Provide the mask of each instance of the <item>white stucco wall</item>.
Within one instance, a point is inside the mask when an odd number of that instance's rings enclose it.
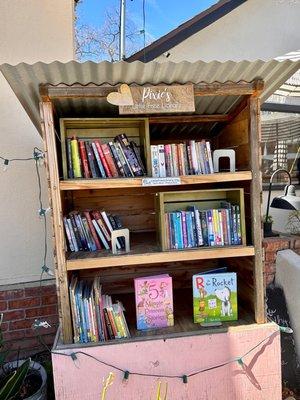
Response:
[[[0,285],[25,282],[39,280],[43,253],[43,221],[38,218],[38,190],[34,162],[11,163],[5,173],[0,166]],[[74,59],[73,17],[73,0],[0,0],[0,64],[5,63],[15,64],[21,62],[33,63],[39,61],[50,62],[54,60],[66,61]],[[16,158],[31,157],[34,146],[43,147],[41,138],[4,78],[0,73],[0,155],[9,158]],[[48,229],[48,266],[52,266],[52,250],[51,229]],[[45,206],[47,199],[47,188],[44,168],[41,169]],[[49,218],[48,227],[52,223]]]
[[[254,60],[261,59],[266,60],[274,58],[292,51],[298,50],[300,45],[300,0],[248,0],[248,1],[214,23],[192,36],[173,48],[169,50],[170,56],[167,58],[163,55],[158,58],[158,61],[171,61],[178,62],[184,60],[192,62],[199,60],[208,61],[217,60],[221,61],[234,60]]]

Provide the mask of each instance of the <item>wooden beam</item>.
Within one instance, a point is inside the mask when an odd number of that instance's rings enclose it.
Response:
[[[226,114],[214,114],[212,115],[185,115],[163,116],[150,116],[149,119],[149,123],[152,124],[164,124],[193,123],[225,122],[229,120],[229,116]]]
[[[250,199],[252,220],[251,218],[252,228],[252,239],[255,250],[255,254],[254,259],[255,263],[254,270],[254,276],[255,298],[254,304],[256,321],[258,323],[265,323],[264,292],[263,266],[262,251],[262,230],[261,207],[262,186],[261,167],[261,153],[260,114],[260,99],[254,95],[249,100],[249,131],[250,153],[252,172],[253,175],[250,187],[251,194]]]
[[[229,114],[228,118],[228,122],[230,122],[245,109],[248,105],[249,100],[249,96],[247,96],[243,98],[238,104]]]
[[[42,102],[40,106],[41,111],[42,127],[46,152],[47,158],[47,169],[50,198],[50,206],[52,209],[52,218],[55,246],[55,254],[54,252],[55,265],[56,287],[59,300],[59,317],[62,324],[62,334],[64,343],[72,343],[72,330],[68,289],[68,284],[65,254],[65,240],[63,227],[61,201],[59,182],[59,176],[56,149],[55,133],[54,129],[53,112],[52,102],[48,101],[46,102]]]
[[[106,85],[100,86],[93,84],[87,86],[76,84],[69,86],[62,84],[56,86],[42,84],[40,87],[40,93],[42,98],[47,101],[50,99],[59,98],[76,98],[81,97],[102,98],[106,97],[110,93],[118,90],[119,85]],[[194,85],[194,95],[199,96],[233,95],[239,96],[244,95],[250,95],[259,93],[263,87],[263,81],[259,80],[255,80],[250,83],[246,82],[204,83]]]

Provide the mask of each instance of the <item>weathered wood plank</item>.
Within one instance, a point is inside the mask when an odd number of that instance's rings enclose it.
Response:
[[[68,285],[67,272],[65,266],[65,241],[62,223],[62,206],[59,185],[59,177],[57,159],[55,138],[52,103],[50,102],[41,102],[41,115],[43,123],[44,137],[47,159],[47,166],[49,181],[50,195],[52,210],[53,229],[55,242],[55,248],[56,270],[55,268],[56,282],[59,299],[59,315],[63,328],[62,335],[65,343],[72,343],[72,335],[71,320],[69,302]]]
[[[152,124],[179,124],[194,123],[217,122],[225,122],[229,120],[229,116],[226,114],[199,115],[196,114],[192,115],[164,116],[153,116],[149,117],[149,123]]]

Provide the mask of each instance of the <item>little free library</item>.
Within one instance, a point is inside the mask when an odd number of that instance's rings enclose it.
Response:
[[[3,65],[1,70],[43,138],[49,186],[49,200],[52,214],[56,284],[59,301],[60,325],[52,353],[56,399],[97,398],[102,379],[112,372],[117,376],[109,391],[112,399],[147,398],[159,379],[168,383],[168,393],[171,400],[212,398],[233,399],[281,398],[280,340],[278,325],[265,321],[261,213],[260,130],[260,104],[299,67],[290,61],[244,62],[237,63],[124,63],[68,63]]]

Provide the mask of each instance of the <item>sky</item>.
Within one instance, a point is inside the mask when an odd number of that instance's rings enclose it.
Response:
[[[159,38],[182,23],[209,7],[217,2],[217,0],[145,0],[146,30],[147,41],[153,41]],[[96,27],[103,24],[105,17],[105,11],[111,9],[119,7],[120,0],[83,0],[78,6],[78,13],[79,23],[93,25]],[[142,8],[143,0],[127,0],[127,15],[135,24],[139,31],[143,28],[143,17]]]

